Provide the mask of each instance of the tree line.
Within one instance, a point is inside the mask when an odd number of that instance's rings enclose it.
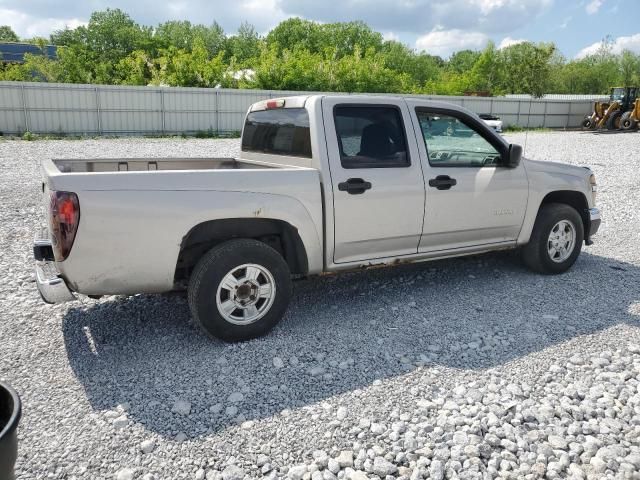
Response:
[[[154,85],[323,91],[409,93],[459,95],[466,94],[500,95],[510,93],[522,93],[540,96],[546,93],[605,94],[611,86],[640,84],[640,56],[630,51],[614,54],[610,38],[605,39],[597,52],[582,59],[566,59],[552,43],[523,42],[499,49],[491,41],[482,51],[464,50],[456,52],[447,59],[424,52],[418,52],[395,40],[385,40],[382,34],[359,21],[322,24],[298,18],[283,21],[265,36],[260,36],[252,25],[244,22],[233,35],[227,35],[219,24],[204,25],[181,21],[169,21],[153,27],[138,24],[126,13],[118,9],[93,12],[87,25],[54,32],[49,39],[37,38],[26,41],[42,46],[52,44],[57,46],[57,59],[50,59],[41,55],[26,54],[23,64],[0,63],[0,80],[132,85]],[[10,27],[1,26],[0,41],[19,41]]]

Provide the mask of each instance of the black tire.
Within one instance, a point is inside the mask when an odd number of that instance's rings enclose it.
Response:
[[[225,242],[211,249],[200,259],[191,276],[188,288],[188,297],[190,310],[195,321],[207,335],[229,342],[244,341],[264,335],[278,323],[287,309],[292,293],[292,287],[290,271],[286,262],[278,252],[264,243],[251,239],[239,239]],[[235,269],[248,264],[257,265],[272,277],[275,288],[274,298],[259,318],[249,323],[237,324],[227,319],[219,309],[217,299],[224,295],[221,284],[224,278]],[[243,310],[240,308],[230,311],[231,320],[234,320],[233,315],[240,316]],[[264,283],[270,283],[266,275],[261,272],[260,277]],[[262,308],[260,303],[263,299],[259,299],[255,305]],[[251,297],[246,297],[246,301],[253,301]],[[229,290],[225,295],[232,296]],[[256,283],[261,282],[256,277]]]
[[[633,130],[637,128],[637,123],[634,118],[633,120],[632,113],[633,112],[625,112],[622,116],[620,122],[620,128],[627,131],[629,130]]]
[[[622,116],[622,112],[618,111],[616,111],[611,114],[609,118],[607,119],[606,126],[608,130],[616,130],[620,129],[620,121]]]
[[[595,128],[595,123],[592,119],[591,117],[585,117],[581,124],[582,129],[585,130],[591,130]]]
[[[535,222],[529,243],[522,249],[522,255],[525,265],[535,272],[546,274],[557,274],[565,272],[574,264],[580,253],[584,239],[584,228],[581,216],[574,208],[566,204],[550,203],[541,207]],[[575,242],[570,255],[562,261],[554,261],[551,257],[549,250],[549,238],[553,228],[563,220],[568,221],[573,225],[575,234]]]

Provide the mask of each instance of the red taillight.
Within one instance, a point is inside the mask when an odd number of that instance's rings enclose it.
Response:
[[[270,100],[266,102],[266,109],[270,109],[283,108],[285,104],[285,100],[283,99],[279,99],[277,100]]]
[[[77,194],[70,192],[50,191],[50,228],[53,250],[56,261],[62,261],[67,258],[73,245],[79,222],[80,214],[79,204]]]

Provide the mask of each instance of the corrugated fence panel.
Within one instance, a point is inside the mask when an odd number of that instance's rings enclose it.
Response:
[[[0,88],[0,132],[5,133],[21,132],[25,130],[25,113],[22,101],[22,90],[19,85],[10,85],[5,88]]]
[[[97,123],[97,117],[94,111],[67,111],[45,110],[29,110],[29,131],[36,133],[48,133],[80,135],[93,135],[98,132]]]
[[[59,84],[20,82],[0,82],[0,132],[7,134],[20,134],[26,131],[39,133],[132,135],[193,133],[200,131],[223,133],[240,131],[246,111],[251,104],[264,99],[315,93],[310,92],[160,87],[147,87]],[[584,116],[592,111],[593,98],[562,98],[532,99],[526,96],[512,97],[452,97],[433,95],[426,96],[404,95],[457,104],[477,113],[490,113],[500,116],[506,126],[565,128],[579,126]]]

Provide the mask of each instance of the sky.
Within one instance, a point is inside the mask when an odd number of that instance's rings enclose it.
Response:
[[[595,51],[604,37],[611,34],[615,53],[627,48],[640,54],[640,0],[341,0],[337,2],[310,0],[143,0],[136,1],[115,0],[0,0],[0,25],[9,24],[20,37],[47,36],[54,30],[86,24],[92,11],[114,8],[121,8],[140,24],[154,25],[167,20],[189,20],[194,23],[211,24],[215,19],[230,35],[244,20],[252,24],[264,35],[282,20],[295,16],[322,22],[362,20],[389,39],[399,40],[418,50],[446,57],[455,51],[467,48],[482,49],[490,39],[501,47],[526,40],[537,42],[554,42],[567,58],[579,58]]]

